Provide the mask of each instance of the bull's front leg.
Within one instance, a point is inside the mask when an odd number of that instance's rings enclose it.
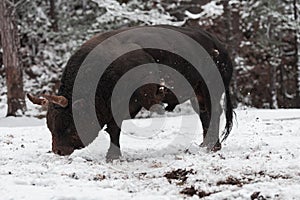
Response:
[[[106,155],[106,159],[109,163],[110,162],[113,160],[119,159],[121,157],[120,144],[119,140],[120,138],[120,132],[121,130],[115,122],[114,121],[109,123],[108,122],[106,130],[109,134],[110,138],[110,146]]]

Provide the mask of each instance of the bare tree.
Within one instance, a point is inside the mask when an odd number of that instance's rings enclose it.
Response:
[[[23,114],[26,109],[25,98],[23,88],[23,84],[22,65],[19,53],[20,44],[16,22],[15,13],[15,4],[7,0],[0,0],[0,27],[1,37],[3,52],[3,63],[5,67],[6,78],[7,90],[7,101],[8,107],[7,116],[16,116],[21,114],[20,110]]]
[[[233,60],[233,66],[232,85],[233,97],[232,102],[234,107],[237,107],[238,97],[237,76],[237,72],[236,68],[238,65],[238,63],[236,63],[235,58],[237,57],[237,53],[236,49],[238,48],[238,44],[237,35],[240,32],[239,27],[239,17],[240,19],[238,8],[238,4],[232,4],[227,0],[223,0],[222,3],[224,8],[224,12],[225,22],[227,28],[225,31],[225,35],[227,47],[231,55],[230,55]]]
[[[280,65],[281,60],[280,57],[281,57],[280,52],[280,47],[276,46],[275,42],[276,40],[274,33],[275,26],[274,19],[272,15],[268,16],[267,32],[266,34],[269,41],[269,49],[273,49],[273,56],[270,57],[266,60],[269,65],[270,81],[270,97],[271,95],[270,102],[270,108],[273,109],[278,109],[278,99],[277,82],[278,84],[277,75],[277,71]]]
[[[51,23],[53,31],[56,32],[58,31],[58,23],[56,11],[55,6],[55,0],[50,0],[50,9],[49,14],[51,19]]]
[[[296,27],[295,30],[295,54],[296,62],[297,72],[296,76],[297,88],[296,96],[297,98],[297,102],[299,102],[300,100],[300,37],[300,33],[299,28]],[[297,6],[297,0],[293,0],[293,5],[294,19],[297,25],[298,23],[298,26],[300,22],[298,12],[299,12]],[[300,106],[299,104],[298,106]]]

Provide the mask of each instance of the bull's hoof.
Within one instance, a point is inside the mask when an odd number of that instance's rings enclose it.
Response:
[[[220,150],[221,150],[222,146],[220,142],[218,141],[215,145],[211,145],[202,143],[201,142],[200,147],[206,147],[208,151],[216,152]]]
[[[216,144],[215,145],[211,150],[211,151],[216,152],[220,150],[221,150],[222,146],[220,142],[219,142]]]
[[[112,162],[113,160],[117,160],[122,156],[121,153],[120,148],[116,147],[112,148],[109,148],[109,149],[106,155],[106,162]]]

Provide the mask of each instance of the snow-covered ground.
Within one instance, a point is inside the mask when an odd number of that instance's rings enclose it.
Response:
[[[209,199],[300,199],[300,110],[272,110],[240,109],[236,111],[237,119],[231,135],[225,143],[221,151],[214,153],[209,153],[199,147],[201,140],[201,129],[200,122],[195,114],[178,117],[139,119],[124,122],[121,140],[123,159],[110,163],[106,163],[104,158],[108,144],[108,137],[106,133],[101,131],[98,137],[91,145],[84,149],[75,151],[72,155],[63,157],[57,156],[51,152],[51,137],[44,120],[33,118],[0,118],[0,199],[38,199],[64,200],[115,199],[197,199],[201,197]]]

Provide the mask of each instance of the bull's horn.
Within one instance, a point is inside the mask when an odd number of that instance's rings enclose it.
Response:
[[[50,102],[58,105],[65,108],[66,106],[67,108],[68,102],[68,101],[66,97],[62,96],[51,95],[45,94],[40,95],[45,98]]]
[[[43,106],[47,106],[48,104],[48,100],[44,98],[40,98],[32,95],[33,94],[27,93],[27,96],[30,101],[35,104]]]

